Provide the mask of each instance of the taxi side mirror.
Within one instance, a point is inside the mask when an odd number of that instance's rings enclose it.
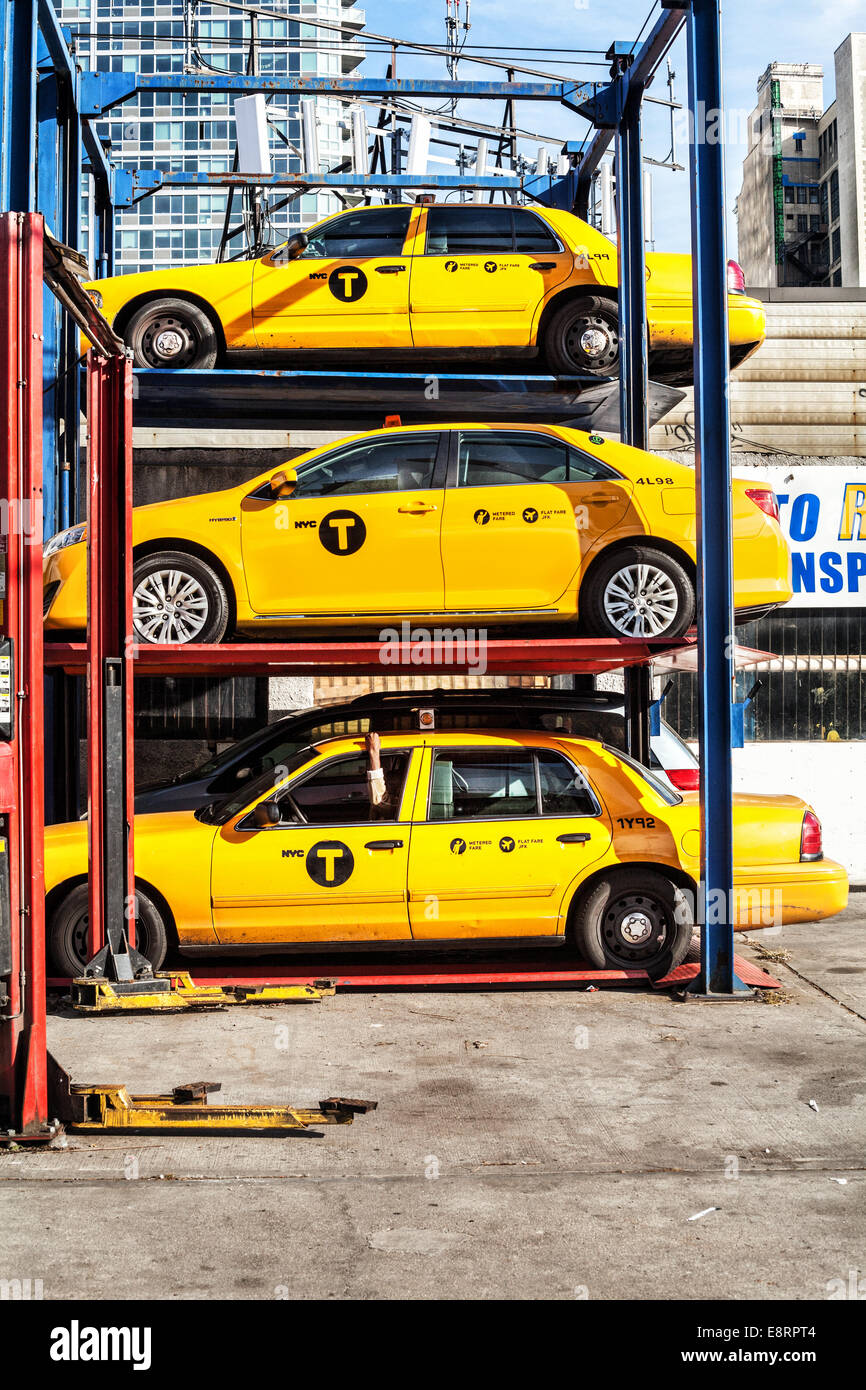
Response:
[[[296,469],[286,469],[272,476],[270,480],[270,488],[272,495],[276,498],[283,498],[290,497],[297,487],[298,480]]]
[[[257,804],[253,811],[253,820],[257,828],[270,828],[281,823],[281,810],[279,804],[273,800],[266,800]]]
[[[309,242],[308,236],[302,232],[298,232],[291,237],[287,242],[286,247],[286,253],[287,257],[290,261],[298,258],[308,246]]]

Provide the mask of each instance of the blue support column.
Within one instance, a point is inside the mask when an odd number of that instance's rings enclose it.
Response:
[[[0,0],[0,211],[26,212],[36,210],[35,130],[36,126],[36,61],[37,9],[36,0]]]
[[[641,139],[641,117],[643,88],[620,80],[620,88],[625,87],[616,135],[617,229],[620,282],[619,311],[620,355],[620,403],[621,435],[623,442],[641,449],[648,448],[648,367],[645,286],[646,271],[643,220],[643,177]]]
[[[57,386],[60,370],[61,312],[59,302],[46,286],[43,291],[43,484],[44,534],[46,539],[58,530],[58,494],[57,479],[62,403]],[[46,227],[55,235],[60,234],[60,140],[58,82],[53,72],[45,70],[39,78],[37,96],[37,205],[45,220]],[[40,42],[40,64],[46,56]]]
[[[81,396],[83,372],[79,331],[69,315],[64,315],[61,351],[63,370],[65,429],[63,455],[59,462],[60,469],[59,520],[60,528],[65,529],[80,518],[77,503],[77,482],[79,471]],[[77,72],[71,83],[67,83],[64,127],[63,206],[62,239],[71,248],[80,249],[82,242],[82,125],[79,113],[79,78]]]
[[[704,998],[732,998],[748,990],[735,978],[733,962],[732,704],[735,671],[734,664],[728,323],[727,314],[724,145],[718,134],[723,125],[720,0],[692,0],[687,22],[689,103],[694,122],[691,145],[692,225],[698,582],[698,620],[699,732],[701,775],[701,881],[697,907],[702,921],[700,974],[691,993]]]

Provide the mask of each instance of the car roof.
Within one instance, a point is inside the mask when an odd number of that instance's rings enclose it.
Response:
[[[421,747],[426,746],[452,748],[491,748],[515,746],[560,748],[563,744],[579,746],[595,753],[601,753],[604,747],[600,740],[591,739],[536,730],[515,730],[507,729],[479,732],[467,730],[423,731],[411,730],[380,734],[380,747],[384,750]],[[366,735],[336,735],[310,745],[317,753],[350,754],[364,748]]]

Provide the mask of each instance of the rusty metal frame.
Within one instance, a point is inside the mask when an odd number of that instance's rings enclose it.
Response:
[[[42,335],[43,218],[34,214],[6,213],[0,216],[0,405],[3,423],[0,475],[4,503],[5,579],[1,629],[13,640],[13,736],[5,753],[4,801],[0,809],[6,821],[12,937],[11,972],[5,983],[0,979],[0,1104],[7,1098],[6,1125],[25,1135],[38,1132],[47,1123],[44,875],[42,537]]]

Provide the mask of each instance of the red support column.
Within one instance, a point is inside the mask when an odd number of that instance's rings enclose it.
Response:
[[[0,464],[5,550],[5,582],[0,629],[12,642],[12,739],[1,746],[0,811],[5,827],[11,933],[11,973],[0,981],[0,1104],[5,1104],[7,1126],[25,1134],[37,1131],[47,1120],[44,900],[44,764],[42,569],[42,273],[43,217],[8,212],[0,217],[0,414],[3,422]]]
[[[89,722],[89,848],[90,852],[89,955],[90,960],[105,946],[109,934],[125,926],[128,944],[134,946],[135,932],[133,857],[134,760],[133,753],[132,528],[132,363],[126,356],[106,358],[91,350],[88,355],[88,593],[89,615],[87,675]]]

